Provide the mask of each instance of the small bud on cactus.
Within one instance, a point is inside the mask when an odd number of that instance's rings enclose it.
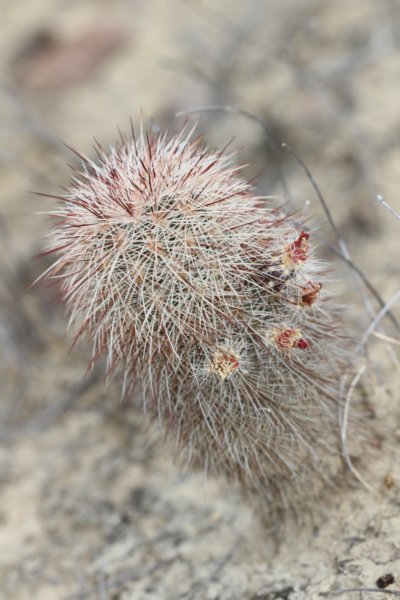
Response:
[[[340,324],[327,296],[320,294],[324,273],[314,256],[309,233],[299,230],[292,218],[271,207],[267,200],[256,195],[231,162],[231,156],[205,150],[186,128],[176,137],[142,135],[123,139],[107,154],[98,146],[99,162],[84,159],[82,169],[54,213],[57,219],[50,236],[48,251],[60,254],[50,271],[50,277],[60,279],[71,321],[80,323],[78,338],[85,333],[91,341],[94,360],[106,356],[109,373],[122,375],[124,393],[132,394],[136,390],[145,409],[175,438],[178,450],[188,463],[239,481],[245,491],[255,492],[267,508],[276,503],[284,509],[297,506],[298,497],[317,488],[316,482],[330,482],[340,461],[338,414],[340,406],[340,380],[347,361]],[[332,455],[337,465],[331,470]]]

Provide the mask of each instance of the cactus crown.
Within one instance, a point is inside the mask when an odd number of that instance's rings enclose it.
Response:
[[[106,355],[109,373],[122,373],[124,391],[130,393],[140,383],[140,398],[147,411],[155,416],[177,440],[177,446],[189,462],[238,479],[246,490],[250,488],[271,499],[278,497],[282,505],[291,506],[293,494],[285,490],[299,488],[318,473],[323,478],[328,471],[324,459],[327,450],[337,454],[337,413],[340,402],[339,380],[345,361],[340,323],[321,284],[325,277],[324,269],[313,254],[309,233],[299,229],[292,217],[271,206],[267,198],[256,196],[228,155],[207,150],[186,127],[178,136],[140,134],[129,139],[125,136],[106,154],[99,145],[97,162],[84,158],[81,170],[53,214],[58,218],[50,234],[48,251],[60,253],[49,274],[60,279],[71,322],[80,322],[78,337],[87,333],[93,346],[93,360]]]

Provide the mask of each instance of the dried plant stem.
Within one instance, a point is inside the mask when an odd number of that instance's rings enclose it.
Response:
[[[400,346],[400,340],[387,335],[383,334],[379,332],[372,332],[371,335],[388,343],[391,344]]]
[[[371,335],[379,324],[383,317],[388,314],[391,308],[400,298],[400,288],[384,305],[375,317],[364,334],[357,348],[357,352],[360,352],[366,344],[370,335]]]
[[[400,214],[395,211],[385,200],[383,196],[379,194],[378,196],[377,194],[377,201],[387,209],[396,219],[400,221]]]
[[[337,596],[349,593],[374,593],[390,595],[400,597],[400,591],[389,590],[374,588],[364,588],[360,587],[358,588],[349,588],[338,590],[331,591],[327,592],[320,592],[319,595],[325,597]]]
[[[355,389],[365,371],[366,366],[362,365],[354,377],[349,387],[346,397],[343,412],[340,434],[341,440],[342,453],[348,467],[351,472],[363,485],[370,492],[374,491],[372,487],[366,482],[359,472],[354,466],[348,452],[346,442],[349,412],[351,400]]]

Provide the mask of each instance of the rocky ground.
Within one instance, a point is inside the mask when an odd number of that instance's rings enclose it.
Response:
[[[336,241],[305,173],[280,142],[287,142],[312,169],[352,256],[387,302],[399,288],[399,221],[375,200],[379,192],[399,213],[400,163],[400,7],[393,1],[254,0],[208,2],[199,0],[23,0],[3,0],[0,46],[0,340],[0,599],[81,600],[195,600],[311,600],[319,598],[380,599],[400,593],[400,442],[399,367],[395,330],[388,319],[382,321],[383,331],[370,337],[368,369],[360,382],[375,416],[368,422],[378,441],[361,473],[373,490],[349,480],[327,505],[315,506],[312,525],[260,523],[240,496],[225,483],[181,472],[168,456],[172,455],[133,405],[121,401],[118,383],[106,388],[101,367],[85,377],[89,351],[83,344],[69,355],[63,311],[46,286],[28,286],[48,264],[47,259],[31,260],[40,250],[48,222],[40,212],[52,209],[53,200],[30,194],[29,190],[53,194],[69,180],[68,162],[78,164],[63,141],[90,155],[93,135],[106,145],[114,140],[117,125],[127,128],[130,116],[138,124],[141,113],[148,126],[180,128],[176,113],[201,105],[229,105],[249,111],[268,123],[281,169],[260,126],[240,114],[203,114],[199,127],[209,144],[220,146],[234,135],[240,161],[250,161],[246,175],[258,175],[260,193],[282,198],[281,171],[294,205],[314,216],[323,238]],[[321,244],[320,254],[337,264],[337,289],[345,298],[347,320],[360,337],[371,321],[357,292],[351,272]],[[375,584],[378,577],[392,571],[397,581],[381,593]],[[380,308],[367,293],[373,315]]]

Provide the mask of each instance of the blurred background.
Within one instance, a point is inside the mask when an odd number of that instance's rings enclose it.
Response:
[[[400,3],[396,0],[301,0],[10,0],[1,0],[0,82],[0,599],[108,598],[112,599],[209,598],[293,598],[294,581],[310,582],[310,570],[295,564],[289,550],[282,550],[279,566],[234,490],[229,497],[216,481],[205,486],[201,476],[183,476],[157,444],[157,437],[131,405],[120,400],[118,383],[105,388],[101,367],[85,377],[89,353],[83,344],[70,355],[63,310],[55,301],[53,292],[43,284],[29,286],[50,263],[46,258],[37,259],[49,224],[43,212],[53,209],[54,200],[30,193],[56,194],[69,183],[69,165],[78,166],[78,160],[65,143],[92,157],[93,136],[106,147],[117,138],[117,127],[128,131],[130,118],[155,130],[178,131],[184,118],[175,115],[199,107],[232,107],[249,112],[267,125],[268,135],[255,119],[233,112],[196,112],[207,145],[220,148],[233,137],[239,162],[247,162],[246,177],[257,177],[257,190],[312,216],[322,239],[319,256],[338,263],[337,290],[345,294],[349,320],[360,338],[380,306],[367,291],[361,300],[350,271],[327,247],[338,243],[304,170],[282,143],[288,144],[308,166],[319,185],[353,260],[366,274],[385,303],[399,287],[399,225],[398,220],[375,199],[381,193],[396,212],[400,212]],[[370,350],[373,360],[371,397],[391,382],[398,368],[392,347],[377,339]],[[386,455],[377,477],[381,478],[394,467],[394,445]],[[358,575],[374,574],[360,559]],[[382,335],[395,335],[389,320]],[[333,576],[325,564],[320,580]],[[268,590],[286,590],[286,595],[267,595]],[[394,433],[400,425],[390,420]]]

